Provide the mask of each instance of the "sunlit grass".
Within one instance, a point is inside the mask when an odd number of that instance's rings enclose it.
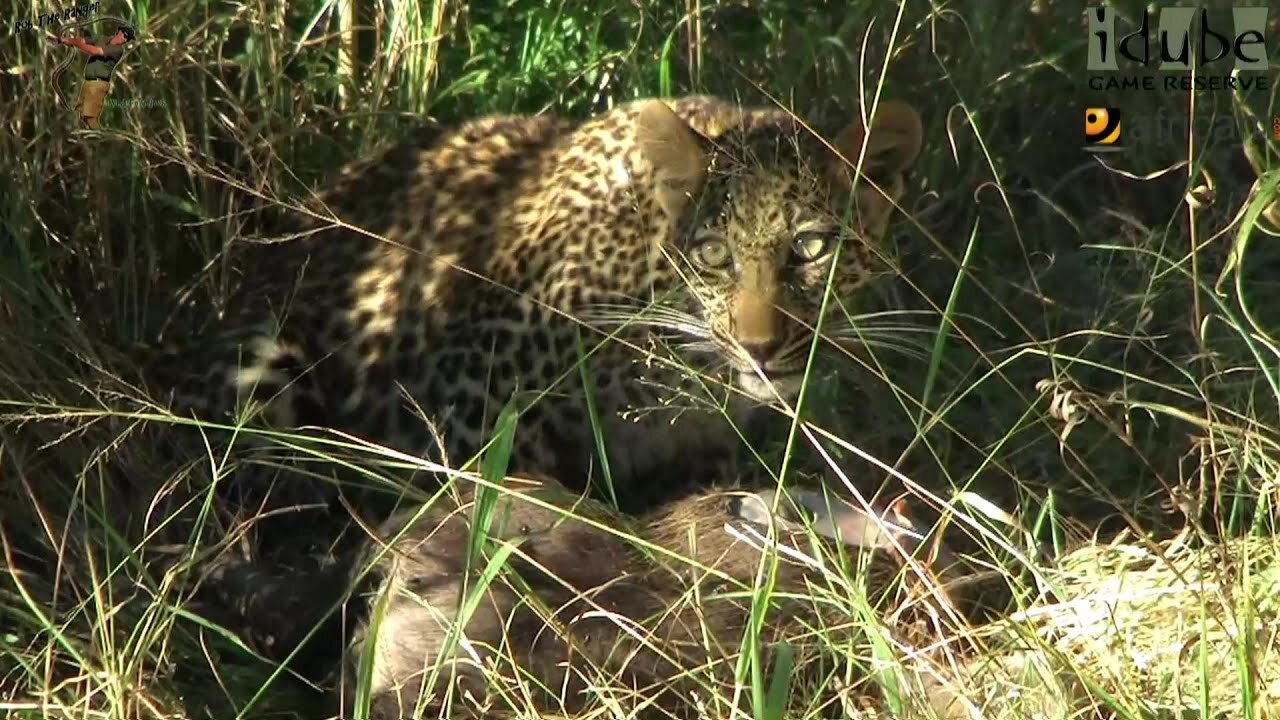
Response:
[[[808,629],[828,673],[788,685],[816,661],[799,646],[765,654],[771,562],[762,563],[755,617],[734,673],[740,685],[703,699],[715,717],[748,706],[758,720],[887,711],[898,717],[1280,717],[1275,509],[1280,473],[1280,317],[1276,278],[1277,150],[1269,131],[1276,95],[1196,95],[1195,113],[1232,118],[1238,135],[1135,145],[1103,164],[1078,149],[1080,107],[1121,103],[1129,115],[1188,112],[1185,95],[1095,96],[1083,83],[1083,18],[1071,3],[987,4],[691,3],[434,2],[120,6],[139,28],[139,42],[113,85],[113,98],[164,98],[163,106],[108,109],[103,132],[89,137],[55,98],[74,95],[78,72],[51,73],[62,56],[35,31],[6,35],[0,82],[0,160],[9,192],[0,192],[0,534],[0,709],[16,717],[318,716],[332,706],[189,608],[201,560],[225,534],[204,483],[229,478],[245,463],[293,463],[317,479],[395,496],[416,460],[335,435],[210,426],[177,448],[162,429],[193,422],[169,416],[135,386],[121,357],[127,344],[206,323],[235,277],[219,252],[252,231],[250,212],[296,201],[336,168],[432,117],[446,122],[492,112],[553,112],[578,118],[635,96],[702,91],[785,105],[822,128],[847,122],[861,93],[909,99],[921,109],[929,139],[884,256],[886,276],[862,297],[827,299],[843,347],[814,365],[804,412],[784,438],[744,453],[767,477],[800,466],[816,441],[835,485],[867,495],[908,490],[924,517],[938,517],[1014,598],[1002,619],[973,625],[941,611],[918,632],[906,633],[895,606],[871,602],[852,556],[813,587],[813,599],[846,620]],[[478,480],[497,486],[510,451],[508,433],[497,430]],[[601,687],[603,714],[625,716],[626,692]],[[563,369],[561,383],[589,382],[584,366]],[[7,19],[54,10],[12,3]]]

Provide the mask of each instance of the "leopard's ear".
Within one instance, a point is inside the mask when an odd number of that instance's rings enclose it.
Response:
[[[644,156],[654,168],[655,193],[659,203],[668,216],[674,221],[682,215],[684,210],[701,188],[706,176],[709,158],[697,133],[673,112],[669,106],[660,100],[650,100],[640,108],[636,118],[636,132],[639,146]]]
[[[880,103],[871,124],[862,170],[867,177],[888,176],[903,172],[914,162],[920,151],[922,140],[922,124],[918,113],[909,105],[901,101],[888,100]],[[832,144],[851,167],[858,160],[864,139],[868,135],[860,118],[840,132]]]
[[[831,169],[836,181],[846,189],[854,192],[857,216],[865,234],[878,238],[883,232],[893,207],[901,195],[905,185],[901,174],[916,160],[921,148],[923,130],[919,114],[905,102],[888,100],[879,103],[868,133],[860,117],[839,133],[832,144],[839,156],[832,159]],[[862,150],[864,139],[867,145],[861,168],[861,178],[870,179],[881,190],[876,190],[860,178],[855,182],[853,171]]]

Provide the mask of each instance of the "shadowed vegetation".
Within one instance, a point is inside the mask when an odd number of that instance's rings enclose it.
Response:
[[[578,120],[633,98],[705,93],[788,108],[815,128],[840,127],[876,95],[909,101],[923,116],[925,145],[883,251],[887,270],[865,294],[829,300],[855,349],[815,365],[801,423],[745,455],[771,470],[815,471],[868,497],[909,492],[913,508],[1014,591],[993,618],[967,619],[943,613],[905,633],[895,604],[864,593],[856,561],[829,568],[813,594],[849,621],[812,628],[812,642],[764,660],[752,643],[736,671],[757,719],[885,712],[901,717],[1073,717],[1083,712],[1120,717],[1280,718],[1280,566],[1273,537],[1280,465],[1280,146],[1272,131],[1280,111],[1273,68],[1268,90],[1187,92],[1090,90],[1086,65],[1087,22],[1081,8],[1070,2],[560,2],[550,1],[285,3],[228,1],[214,4],[123,2],[101,11],[131,20],[139,34],[117,72],[101,132],[87,133],[71,112],[82,59],[55,73],[69,49],[49,44],[39,30],[3,30],[0,55],[0,421],[0,709],[19,718],[314,717],[328,706],[304,680],[257,655],[191,601],[204,559],[255,535],[218,509],[208,483],[232,478],[241,464],[290,465],[313,482],[351,482],[399,492],[413,459],[332,433],[270,433],[247,421],[234,448],[173,438],[178,419],[137,385],[129,346],[206,328],[241,273],[222,251],[257,238],[256,222],[293,211],[342,166],[436,121],[446,124],[490,113],[551,113]],[[1082,151],[1082,109],[1111,106],[1125,114],[1124,152],[1095,155]],[[487,482],[500,478],[511,438],[498,429],[484,461]],[[922,689],[943,686],[964,698],[950,709],[931,707]],[[601,712],[623,716],[625,688],[601,688]],[[714,716],[729,716],[732,689],[716,688],[704,701]],[[1114,3],[1122,29],[1138,26],[1142,3]],[[322,563],[341,543],[318,531],[310,551]],[[786,685],[786,661],[823,668]],[[1280,14],[1272,11],[1266,38],[1275,65]],[[13,4],[5,21],[55,9]],[[106,21],[75,30],[98,35],[115,27]]]

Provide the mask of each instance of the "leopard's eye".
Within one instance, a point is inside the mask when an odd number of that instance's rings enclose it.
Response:
[[[793,243],[793,251],[797,259],[803,263],[815,262],[826,257],[835,248],[835,239],[831,234],[809,232],[798,235]]]
[[[714,236],[709,236],[699,241],[690,251],[690,256],[696,264],[708,269],[719,269],[724,267],[732,261],[732,253],[728,242],[722,238]]]

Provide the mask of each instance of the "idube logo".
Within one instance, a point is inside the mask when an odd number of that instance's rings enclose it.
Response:
[[[1096,90],[1213,90],[1218,89],[1269,90],[1272,80],[1266,75],[1241,74],[1254,71],[1265,73],[1269,68],[1264,32],[1267,26],[1268,7],[1231,7],[1229,22],[1222,13],[1211,15],[1206,9],[1191,7],[1166,7],[1158,10],[1158,25],[1152,29],[1152,12],[1144,8],[1139,27],[1122,36],[1117,33],[1116,12],[1109,6],[1088,7],[1088,70],[1093,73],[1129,72],[1121,75],[1095,74],[1089,76],[1089,88]],[[1151,70],[1154,63],[1158,72],[1170,74],[1159,77],[1143,74]]]

